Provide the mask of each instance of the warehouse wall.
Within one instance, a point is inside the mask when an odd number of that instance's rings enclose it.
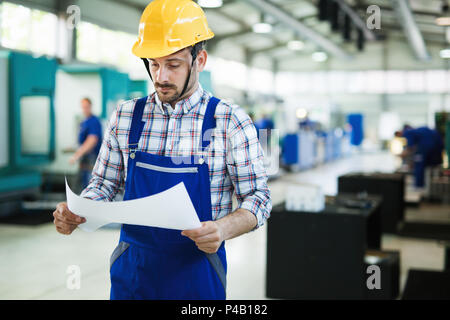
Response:
[[[312,61],[310,54],[300,55],[295,55],[281,59],[279,62],[279,67],[281,71],[315,71],[338,70],[381,70],[385,69],[402,70],[449,69],[449,61],[440,58],[439,51],[445,47],[435,44],[428,44],[427,47],[432,59],[428,62],[417,61],[408,43],[399,42],[397,37],[393,37],[384,43],[382,42],[375,42],[367,43],[363,54],[353,53],[354,58],[348,61],[332,57],[329,57],[328,61],[322,63]],[[350,48],[353,47],[348,45],[344,47]]]

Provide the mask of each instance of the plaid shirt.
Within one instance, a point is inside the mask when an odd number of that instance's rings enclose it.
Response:
[[[209,146],[203,150],[199,148],[204,114],[211,95],[200,86],[190,98],[177,103],[172,112],[170,104],[162,104],[155,92],[148,98],[142,118],[145,123],[137,150],[158,155],[171,156],[202,155],[208,164],[211,187],[212,214],[213,220],[221,218],[232,212],[232,195],[234,190],[239,208],[247,209],[255,215],[258,221],[257,227],[261,226],[269,216],[272,206],[266,171],[263,165],[263,151],[257,137],[256,130],[251,120],[241,107],[221,101],[215,111],[216,127],[212,132]],[[86,198],[102,201],[113,201],[117,193],[124,188],[127,172],[127,162],[129,153],[128,140],[134,106],[137,98],[120,104],[110,119],[98,158],[92,173],[92,179],[81,195]]]

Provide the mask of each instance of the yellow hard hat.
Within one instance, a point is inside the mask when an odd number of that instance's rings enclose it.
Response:
[[[190,0],[153,0],[145,9],[141,17],[139,27],[139,36],[132,49],[133,54],[141,58],[154,58],[163,57],[171,54],[202,41],[210,39],[214,37],[214,33],[209,29],[206,17],[201,7],[196,3]]]

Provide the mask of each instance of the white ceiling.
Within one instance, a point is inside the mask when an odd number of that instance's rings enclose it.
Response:
[[[298,33],[283,21],[278,21],[269,15],[264,15],[264,19],[273,24],[273,31],[268,34],[257,34],[252,31],[252,25],[262,19],[262,12],[247,0],[223,0],[224,6],[212,9],[204,8],[210,26],[216,36],[208,43],[208,49],[212,52],[219,50],[235,57],[245,57],[241,61],[256,58],[260,60],[262,58],[273,61],[283,59],[303,61],[306,56],[310,57],[312,52],[321,49],[317,42],[309,39]],[[352,42],[344,41],[341,32],[332,32],[329,21],[319,21],[318,16],[318,0],[262,0],[276,6],[307,27],[330,42],[344,52],[358,59],[365,56],[368,61],[374,54],[368,51],[374,43],[382,46],[384,41],[403,43],[406,48],[410,46],[392,4],[395,0],[344,0],[364,21],[369,16],[366,12],[368,6],[374,4],[379,6],[381,10],[381,30],[374,31],[378,38],[376,41],[366,42],[365,49],[361,52],[356,49],[356,31],[352,31]],[[410,0],[414,18],[420,30],[427,46],[442,47],[449,46],[445,39],[445,28],[435,25],[435,18],[441,15],[442,0]],[[102,0],[101,2],[109,1],[113,4],[127,7],[139,16],[149,2],[148,0]],[[301,40],[305,43],[302,51],[293,51],[287,48],[287,43],[291,40]],[[137,25],[136,21],[124,21],[128,26]],[[414,54],[411,49],[407,54],[414,60]]]

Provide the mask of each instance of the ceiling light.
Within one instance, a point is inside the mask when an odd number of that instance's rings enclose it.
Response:
[[[288,49],[292,50],[293,51],[299,51],[303,49],[304,47],[304,43],[302,41],[296,40],[291,40],[293,41],[289,41],[287,45]]]
[[[317,51],[312,54],[312,59],[317,62],[322,62],[326,61],[328,57],[326,53],[325,52]]]
[[[450,49],[444,49],[440,51],[440,57],[444,59],[450,59]]]
[[[436,24],[440,26],[450,26],[450,17],[439,17],[435,19]]]
[[[257,23],[252,26],[253,32],[258,33],[270,33],[272,30],[272,25],[267,23]]]
[[[198,0],[198,4],[202,7],[207,8],[217,8],[222,6],[223,5],[223,1],[221,0]]]

